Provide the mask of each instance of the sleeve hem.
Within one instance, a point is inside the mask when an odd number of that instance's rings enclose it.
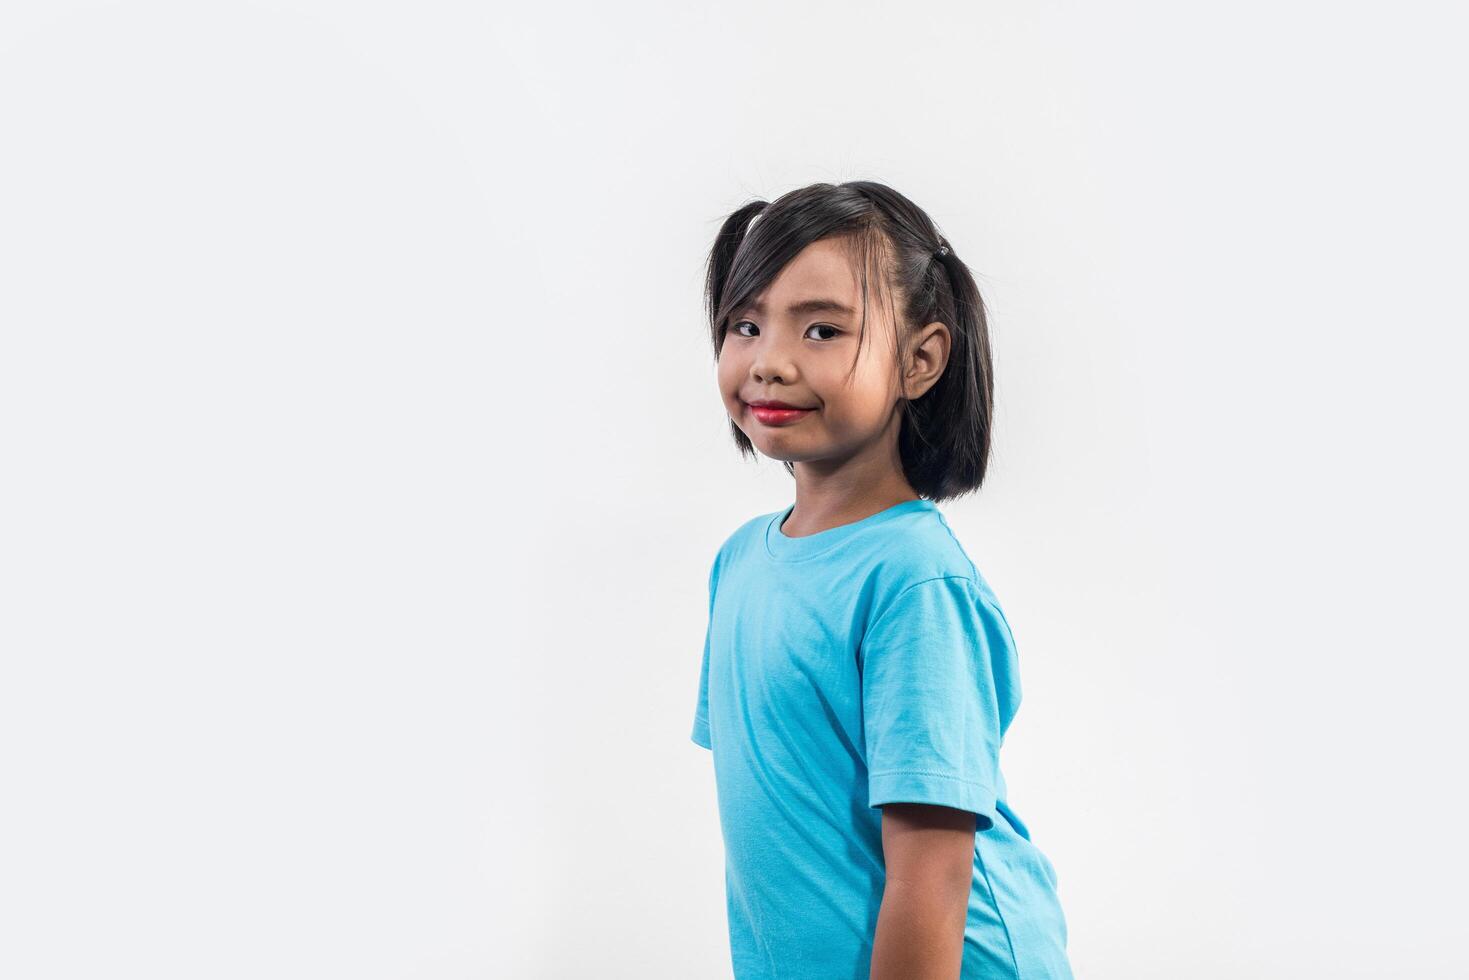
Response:
[[[711,741],[708,723],[706,719],[701,716],[696,718],[691,733],[691,740],[696,744],[706,749],[711,749]]]
[[[994,824],[996,812],[996,797],[994,789],[989,785],[949,774],[931,771],[891,770],[869,774],[869,806],[875,808],[887,803],[901,802],[940,805],[975,813],[977,817],[977,830],[985,830]]]

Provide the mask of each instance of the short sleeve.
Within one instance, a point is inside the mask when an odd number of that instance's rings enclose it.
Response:
[[[710,569],[708,585],[709,601],[707,622],[699,680],[695,715],[691,735],[692,741],[706,749],[713,749],[708,718],[708,681],[714,593],[717,586],[718,570],[718,557]]]
[[[999,613],[982,601],[972,580],[958,575],[928,579],[907,587],[878,612],[860,645],[864,746],[867,754],[869,806],[895,802],[937,804],[976,813],[978,830],[986,830],[995,822],[1000,744],[1003,736],[996,670],[1009,668],[1013,654],[1009,628]]]

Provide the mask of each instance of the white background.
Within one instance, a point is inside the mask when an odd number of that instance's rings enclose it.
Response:
[[[985,490],[943,510],[1004,604],[1019,642],[1025,702],[1004,747],[1011,802],[1057,869],[1077,976],[1089,979],[1469,976],[1464,937],[1465,337],[1464,26],[1445,4],[1273,3],[584,4],[515,9],[484,3],[9,3],[0,9],[0,791],[0,973],[13,978],[728,978],[722,850],[710,756],[690,741],[712,553],[738,523],[793,499],[782,467],[737,457],[718,395],[699,288],[710,238],[730,209],[817,180],[882,179],[927,208],[978,279],[993,313],[999,428]]]

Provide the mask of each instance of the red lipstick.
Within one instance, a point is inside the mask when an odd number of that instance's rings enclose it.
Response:
[[[747,403],[758,421],[764,424],[776,426],[783,425],[796,421],[810,413],[813,409],[799,407],[779,400],[755,400]]]

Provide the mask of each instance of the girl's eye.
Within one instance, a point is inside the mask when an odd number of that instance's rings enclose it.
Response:
[[[758,327],[750,321],[746,320],[742,320],[736,322],[730,326],[729,330],[736,333],[739,336],[748,338],[754,335],[740,332],[741,327],[748,326],[758,330]],[[827,324],[815,324],[807,330],[825,329],[834,332],[831,336],[817,338],[817,339],[830,340],[841,334],[842,331],[837,327]]]

